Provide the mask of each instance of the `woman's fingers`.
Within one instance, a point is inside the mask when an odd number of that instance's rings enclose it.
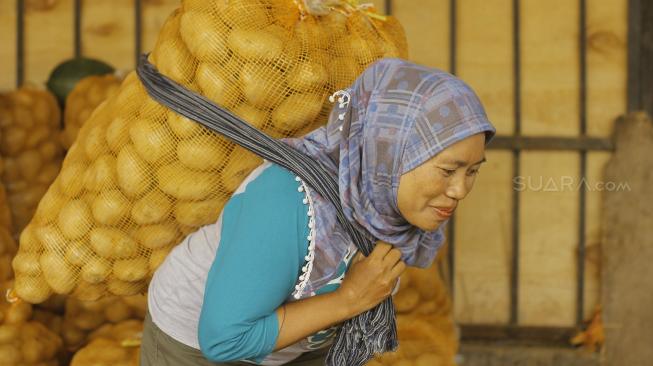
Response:
[[[376,259],[382,261],[385,256],[392,248],[393,247],[389,244],[382,241],[378,241],[371,253],[369,257],[369,258]]]
[[[390,277],[394,279],[400,277],[401,273],[402,275],[406,268],[406,267],[405,263],[403,261],[399,261],[394,265],[390,271]]]
[[[397,249],[391,249],[391,250],[387,252],[387,253],[383,259],[384,263],[386,264],[388,268],[392,268],[400,259],[401,261],[401,252]]]

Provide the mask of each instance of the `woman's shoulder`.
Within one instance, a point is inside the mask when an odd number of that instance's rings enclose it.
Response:
[[[266,161],[250,173],[241,184],[237,190],[233,193],[232,198],[242,195],[243,197],[252,196],[263,196],[265,201],[272,200],[276,201],[280,199],[290,199],[294,201],[303,195],[298,190],[300,183],[295,179],[296,175],[282,166]]]

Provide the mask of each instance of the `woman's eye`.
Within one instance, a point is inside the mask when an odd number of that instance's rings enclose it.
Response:
[[[444,175],[448,177],[449,176],[453,175],[455,172],[455,170],[446,169],[442,168],[440,168],[443,172]]]
[[[473,170],[468,173],[469,176],[473,176],[478,174],[479,173],[479,169],[475,169],[477,170]]]

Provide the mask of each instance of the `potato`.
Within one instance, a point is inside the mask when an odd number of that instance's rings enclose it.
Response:
[[[91,248],[89,248],[87,243],[83,241],[71,241],[65,251],[65,257],[68,262],[76,266],[82,266],[86,263],[92,258],[93,254]]]
[[[61,147],[53,141],[44,141],[39,147],[38,145],[38,150],[41,156],[44,161],[49,161],[54,160],[61,151]]]
[[[177,147],[177,156],[180,162],[185,166],[192,169],[203,170],[211,170],[221,168],[224,164],[230,148],[226,141],[222,140],[215,136],[200,135],[193,138],[180,141]]]
[[[25,148],[30,149],[36,147],[50,136],[52,132],[52,127],[45,125],[37,126],[32,128],[25,142]]]
[[[98,284],[105,280],[111,273],[111,267],[109,263],[105,260],[100,258],[92,258],[83,265],[81,272],[81,278],[85,281],[91,284]]]
[[[150,273],[152,273],[163,263],[165,259],[172,249],[172,247],[168,247],[170,248],[165,248],[153,251],[149,259],[149,264],[148,262]]]
[[[118,155],[116,162],[118,182],[123,192],[130,197],[137,197],[144,193],[150,188],[153,183],[151,176],[151,166],[141,158],[136,152],[133,146],[129,144],[124,146]]]
[[[124,301],[119,300],[114,302],[109,306],[103,309],[104,314],[106,319],[110,322],[115,323],[128,319],[132,316],[132,312],[130,308]]]
[[[19,348],[12,344],[2,344],[0,347],[0,364],[5,365],[19,365],[22,361],[22,355]]]
[[[171,210],[172,206],[171,200],[159,190],[152,190],[140,199],[135,202],[131,210],[131,217],[134,222],[142,225],[156,223],[161,221],[168,216]]]
[[[33,312],[33,308],[31,304],[23,301],[19,300],[9,306],[2,320],[2,324],[20,324],[28,321],[32,316]],[[0,343],[2,343],[1,339]]]
[[[35,228],[35,232],[40,242],[45,249],[55,252],[59,253],[63,253],[68,244],[66,239],[61,232],[56,226],[52,225],[45,225],[41,226],[38,226]]]
[[[21,232],[20,237],[20,251],[26,253],[33,253],[40,252],[43,248],[41,243],[36,234],[36,224],[30,224]]]
[[[100,156],[109,153],[109,148],[106,139],[106,127],[102,124],[97,124],[91,127],[83,137],[84,138],[80,138],[80,143],[83,143],[84,150],[87,157],[91,160],[95,160]]]
[[[118,260],[113,264],[113,273],[116,278],[120,280],[125,281],[131,282],[141,280],[147,276],[148,272],[148,262],[143,258],[134,259]]]
[[[80,199],[75,199],[66,203],[59,212],[57,224],[64,236],[68,239],[78,239],[85,235],[89,230],[93,222],[91,211],[87,203]]]
[[[45,301],[52,293],[52,291],[45,280],[42,275],[35,276],[21,275],[16,277],[14,287],[19,298],[30,303],[36,304]]]
[[[225,61],[229,56],[226,39],[226,35],[227,27],[218,19],[209,13],[194,11],[187,11],[181,16],[180,25],[180,35],[191,53],[200,61],[206,61],[214,63],[220,63]]]
[[[78,196],[84,188],[83,180],[82,178],[87,169],[88,165],[82,162],[72,162],[69,164],[64,164],[64,165],[58,179],[58,183],[60,191],[67,196],[73,198]]]
[[[175,143],[172,132],[167,128],[166,124],[154,121],[146,118],[133,121],[129,130],[131,140],[136,151],[141,158],[150,163],[155,163],[161,159],[169,155],[174,151]]]
[[[141,293],[146,287],[146,284],[142,281],[133,282],[129,282],[117,279],[110,279],[108,283],[108,288],[111,293],[118,296],[129,296]]]
[[[91,191],[100,191],[108,187],[113,187],[117,185],[116,159],[112,155],[106,154],[99,157],[95,161],[86,172],[83,179],[85,188]]]
[[[17,126],[13,126],[9,129],[5,129],[0,137],[2,142],[0,145],[1,146],[0,151],[4,154],[10,156],[14,155],[23,149],[27,138],[27,131],[24,129]]]
[[[142,245],[147,248],[153,249],[157,249],[176,244],[179,240],[180,234],[174,224],[168,224],[158,224],[143,226],[140,227],[134,232],[133,237]]]
[[[233,77],[229,75],[221,66],[210,63],[204,62],[198,66],[195,80],[203,95],[218,105],[224,108],[232,108],[238,101],[240,94],[237,88],[237,84]]]
[[[22,178],[29,181],[33,181],[35,179],[42,167],[44,162],[41,156],[38,151],[34,150],[24,150],[17,158],[18,167],[21,173]]]
[[[167,122],[170,129],[180,138],[188,138],[192,136],[197,134],[202,131],[202,127],[200,124],[180,115],[173,111],[169,111]],[[207,85],[211,87],[210,81]]]
[[[231,28],[238,28],[247,29],[263,27],[270,24],[271,20],[263,3],[259,0],[230,0],[226,1],[220,0],[214,2],[216,9],[215,13],[219,14],[223,21]]]
[[[79,284],[72,294],[77,299],[84,301],[96,301],[106,294],[107,288],[105,284],[92,284],[85,281],[80,281]]]
[[[265,65],[253,63],[246,63],[240,72],[240,81],[245,98],[252,106],[263,109],[272,108],[283,100],[286,94],[287,86],[284,76],[281,72],[270,65]]]
[[[230,194],[236,190],[251,171],[262,163],[262,159],[256,155],[251,153],[243,154],[243,148],[238,147],[237,149],[240,149],[240,153],[235,153],[236,150],[231,154],[229,162],[221,172],[221,182],[226,191]]]
[[[215,191],[219,180],[218,174],[214,174],[192,170],[185,167],[180,162],[176,162],[160,167],[157,172],[158,186],[165,193],[173,196],[178,199],[197,200],[203,199]]]
[[[415,366],[423,366],[444,365],[449,363],[440,355],[435,353],[426,353],[419,355],[415,361]]]
[[[40,263],[43,275],[49,286],[58,294],[68,294],[75,288],[75,274],[72,269],[64,259],[64,258],[57,253],[51,252],[46,252],[40,256]]]
[[[288,84],[290,88],[299,91],[310,91],[321,88],[328,82],[328,74],[326,69],[323,65],[316,62],[309,61],[305,61],[296,65],[291,71],[288,78]]]
[[[119,229],[96,227],[90,232],[90,243],[95,252],[101,256],[108,259],[117,258],[125,258],[134,256],[138,253],[139,247],[137,242]]]
[[[58,175],[60,171],[60,162],[56,161],[55,162],[45,165],[38,174],[36,178],[35,183],[40,183],[48,186],[55,180]]]
[[[247,103],[242,103],[233,110],[233,113],[250,124],[257,129],[262,130],[268,122],[270,114],[269,112],[259,109]]]
[[[404,288],[400,291],[394,296],[394,301],[395,307],[397,312],[409,312],[415,308],[419,303],[420,297],[418,291],[415,289],[410,287],[408,288]]]
[[[322,108],[324,97],[316,94],[293,94],[285,99],[281,104],[276,107],[272,113],[271,119],[274,127],[281,131],[289,132],[300,129],[305,126],[313,122],[319,114]]]
[[[233,29],[228,37],[228,47],[239,56],[250,61],[261,60],[273,60],[280,55],[284,47],[283,40],[273,33],[269,33],[264,30],[255,30]]]
[[[347,57],[333,57],[326,66],[328,73],[333,81],[333,89],[340,90],[349,87],[353,82],[362,70],[362,69],[355,60]]]
[[[186,84],[192,81],[192,78],[195,72],[195,66],[196,62],[194,58],[188,50],[181,38],[176,36],[163,39],[159,38],[160,43],[157,44],[152,55],[156,59],[155,65],[162,74],[179,83]]]
[[[201,201],[176,201],[174,213],[176,220],[183,225],[197,227],[213,223],[217,220],[227,200],[227,197],[220,197]]]
[[[13,259],[12,264],[14,271],[22,275],[37,276],[41,274],[41,267],[39,262],[40,254],[38,253],[32,253],[20,251]]]
[[[60,194],[59,193],[56,185],[52,186],[42,198],[38,205],[37,211],[39,212],[40,216],[45,223],[55,220],[60,209],[67,199]]]
[[[114,190],[105,191],[101,192],[93,202],[92,207],[93,216],[97,222],[107,225],[114,225],[125,219],[129,216],[131,207],[130,208],[130,203],[120,190]]]
[[[19,338],[20,334],[20,325],[16,324],[0,324],[0,344],[4,344],[9,343]]]
[[[118,153],[122,148],[124,146],[128,144],[130,140],[129,135],[128,122],[126,118],[120,117],[115,117],[109,124],[106,131],[106,139],[109,147],[114,153]]]

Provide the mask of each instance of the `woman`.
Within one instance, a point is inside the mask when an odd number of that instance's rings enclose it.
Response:
[[[484,147],[496,133],[474,92],[460,80],[446,73],[396,59],[384,59],[369,67],[348,91],[336,93],[338,99],[326,126],[302,138],[284,141],[322,163],[339,182],[340,198],[346,217],[379,240],[369,257],[360,256],[335,217],[335,208],[285,168],[267,162],[252,172],[230,199],[217,222],[193,233],[174,249],[154,275],[149,291],[149,313],[145,323],[141,355],[141,365],[214,365],[254,363],[268,365],[321,365],[340,323],[375,306],[390,295],[406,265],[424,267],[431,264],[443,240],[443,228],[458,203],[469,193],[484,157]]]

